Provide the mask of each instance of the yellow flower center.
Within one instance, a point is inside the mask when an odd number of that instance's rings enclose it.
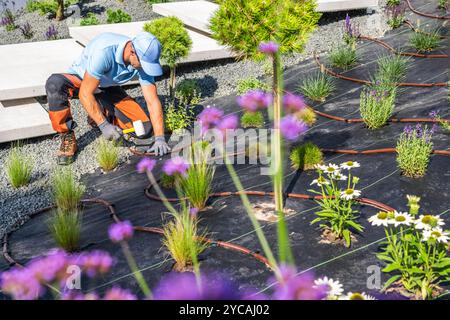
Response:
[[[421,220],[422,223],[427,224],[431,224],[431,223],[433,219],[434,218],[430,215],[425,215]]]
[[[362,294],[358,293],[352,293],[352,295],[348,298],[351,300],[365,300],[364,296]]]
[[[328,167],[327,170],[327,172],[335,172],[335,168],[331,167]]]
[[[384,220],[388,218],[388,213],[386,212],[381,212],[381,211],[377,214],[377,218],[381,220]]]
[[[441,237],[442,234],[438,231],[433,231],[431,234],[432,237],[437,238]]]
[[[399,222],[403,222],[407,220],[406,219],[404,216],[398,216],[394,219]]]
[[[347,164],[347,166],[353,166],[353,161],[349,161],[345,164]]]
[[[347,195],[352,195],[354,191],[353,189],[346,189],[345,192]]]
[[[318,180],[319,183],[323,183],[327,180],[323,177],[319,177]]]

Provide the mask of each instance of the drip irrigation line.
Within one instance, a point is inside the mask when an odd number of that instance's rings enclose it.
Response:
[[[410,1],[411,0],[406,0],[408,6],[411,11],[418,15],[425,17],[432,18],[432,19],[449,20],[450,18],[450,16],[442,16],[425,13],[420,11],[413,7]]]
[[[342,154],[367,155],[373,154],[392,153],[396,153],[396,148],[389,148],[375,149],[359,151],[360,150],[344,149],[337,149],[321,148],[321,151],[325,152]],[[446,156],[450,156],[450,151],[446,150],[432,150],[432,154],[442,155]]]
[[[432,34],[419,29],[420,28],[416,28],[410,20],[404,20],[404,22],[403,23],[407,25],[409,27],[415,32],[421,33],[427,35],[432,35]],[[447,39],[448,37],[449,36],[440,35],[440,38],[443,39]]]
[[[270,263],[265,257],[242,246],[228,242],[214,240],[204,237],[199,237],[198,239],[203,242],[216,246],[248,255],[266,265],[266,267],[270,268]],[[109,216],[113,219],[116,224],[122,221],[117,214],[114,205],[105,200],[97,198],[92,198],[90,199],[84,199],[79,202],[84,203],[96,203],[108,208]],[[3,256],[10,266],[24,267],[14,259],[9,253],[8,241],[9,235],[15,231],[5,234],[2,240],[2,252]],[[152,233],[160,235],[163,235],[164,232],[162,228],[150,227],[134,226],[134,230],[142,232]],[[31,218],[56,208],[56,205],[52,205],[38,210],[29,215]]]
[[[319,58],[315,52],[314,54],[314,58],[322,73],[326,73],[336,78],[349,81],[356,83],[367,85],[373,85],[373,82],[367,80],[355,78],[343,75],[335,72],[328,68],[323,64],[321,63]],[[397,86],[408,87],[447,87],[448,83],[447,82],[427,83],[414,83],[403,82],[399,83],[393,83]]]
[[[359,39],[360,39],[377,43],[378,44],[387,49],[393,53],[397,55],[404,56],[420,58],[428,58],[430,59],[443,58],[445,59],[450,57],[446,54],[425,54],[410,52],[400,52],[398,51],[393,47],[384,41],[368,36],[359,35]]]

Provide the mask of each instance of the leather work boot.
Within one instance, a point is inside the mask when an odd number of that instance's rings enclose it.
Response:
[[[69,131],[71,132],[63,133],[61,135],[61,143],[60,148],[57,154],[58,164],[61,165],[67,165],[73,162],[73,159],[75,154],[77,150],[77,146],[75,134],[73,131]]]

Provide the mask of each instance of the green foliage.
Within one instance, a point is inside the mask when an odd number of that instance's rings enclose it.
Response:
[[[377,72],[375,76],[375,80],[379,80],[383,83],[391,84],[398,83],[402,82],[406,77],[408,66],[409,59],[398,55],[384,55],[386,56],[379,57],[377,61],[378,67]]]
[[[386,3],[387,6],[396,6],[400,4],[401,0],[387,0]]]
[[[299,91],[304,95],[313,101],[324,102],[329,95],[332,94],[335,89],[335,84],[333,78],[325,74],[319,72],[318,74],[311,75],[303,80],[299,87]]]
[[[438,7],[438,8],[444,10],[448,10],[446,11],[450,10],[450,0],[439,0]]]
[[[413,47],[419,52],[430,52],[440,47],[441,42],[441,38],[438,29],[430,32],[418,31],[414,32],[410,38],[410,42]]]
[[[186,29],[181,21],[175,17],[163,17],[144,24],[144,30],[156,36],[162,45],[161,58],[164,62],[171,67],[174,67],[182,59],[187,57],[192,47],[192,42]]]
[[[264,125],[264,117],[262,113],[263,112],[257,111],[258,112],[253,112],[245,111],[241,118],[241,124],[242,128],[262,128]]]
[[[364,227],[357,222],[359,215],[358,211],[353,209],[357,202],[354,200],[360,196],[360,191],[355,189],[358,182],[359,178],[351,174],[352,166],[357,163],[349,160],[351,167],[347,169],[348,177],[341,172],[345,163],[341,165],[341,169],[338,165],[330,164],[327,166],[320,166],[317,170],[319,177],[311,183],[317,185],[320,191],[310,190],[309,191],[322,196],[323,198],[316,201],[322,209],[315,214],[319,216],[310,223],[313,224],[321,222],[320,226],[324,231],[328,229],[339,239],[343,239],[348,247],[351,245],[351,230],[355,230],[359,232],[363,231]]]
[[[186,176],[178,177],[177,185],[178,183],[182,195],[187,197],[192,207],[194,207],[200,210],[204,209],[212,189],[212,183],[215,171],[214,165],[208,164],[207,151],[203,145],[194,144],[191,148],[190,166],[187,172]]]
[[[174,215],[174,219],[166,224],[163,229],[164,233],[163,245],[165,246],[176,263],[174,269],[181,272],[189,270],[194,265],[193,257],[197,256],[207,248],[207,243],[202,241],[201,238],[206,236],[205,233],[198,235],[198,220],[194,217],[190,215],[188,208],[184,208],[178,215]]]
[[[18,27],[15,22],[15,18],[16,18],[13,13],[10,9],[6,9],[2,14],[0,21],[0,25],[4,26],[7,32],[8,31],[9,32],[14,30]]]
[[[360,114],[369,129],[377,129],[385,125],[391,116],[395,106],[396,92],[396,88],[381,84],[376,84],[372,86],[367,86],[363,88],[360,98]]]
[[[80,22],[80,26],[98,25],[100,23],[97,17],[94,12],[91,12],[87,13],[86,17],[82,18]]]
[[[116,168],[119,162],[119,154],[120,150],[119,147],[119,143],[114,141],[109,141],[102,137],[98,141],[96,148],[96,155],[97,161],[101,168],[105,171],[110,171]]]
[[[50,231],[55,241],[59,247],[69,252],[73,252],[80,248],[79,247],[82,222],[82,216],[80,212],[76,210],[72,211],[64,211],[58,208],[53,213],[49,226]]]
[[[257,90],[257,89],[265,91],[269,91],[270,87],[265,83],[264,82],[253,77],[248,77],[250,78],[240,80],[238,81],[237,90],[237,94],[239,95],[243,95],[249,91],[252,90]]]
[[[195,79],[184,79],[176,85],[175,97],[179,99],[180,103],[186,105],[196,105],[200,103],[201,99],[201,89],[198,83]]]
[[[429,162],[431,152],[433,148],[432,137],[432,132],[425,126],[424,130],[420,125],[414,129],[408,128],[402,133],[397,143],[396,152],[397,150],[397,163],[403,174],[406,176],[415,178],[424,176]]]
[[[131,16],[127,13],[123,11],[120,9],[116,10],[108,9],[107,12],[107,23],[122,23],[131,22],[132,20]]]
[[[26,11],[29,12],[33,12],[38,11],[40,15],[45,15],[49,14],[56,15],[56,14],[58,10],[58,1],[54,0],[28,0],[26,6]],[[64,9],[66,9],[71,5],[78,3],[78,0],[65,0],[64,3]]]
[[[17,144],[13,144],[9,152],[5,167],[8,178],[11,184],[15,189],[28,184],[30,180],[33,168],[33,162],[31,158],[27,156],[25,152],[24,152],[20,143],[15,143]]]
[[[315,124],[317,120],[317,117],[315,113],[312,108],[308,107],[307,107],[302,110],[298,112],[295,114],[297,118],[305,123],[309,126],[311,126]]]
[[[78,210],[80,203],[81,198],[85,191],[85,186],[78,182],[73,173],[70,167],[62,167],[56,169],[51,179],[53,195],[56,205],[62,212],[74,212]]]
[[[418,299],[433,299],[439,294],[441,289],[439,285],[446,282],[450,279],[450,259],[448,255],[448,231],[443,231],[444,223],[440,216],[427,214],[417,217],[420,198],[413,196],[408,196],[410,213],[382,212],[368,219],[375,225],[383,225],[387,239],[380,244],[380,251],[377,255],[378,259],[387,262],[383,272],[393,275],[385,282],[384,289],[390,288],[394,283],[397,288],[400,288],[402,293],[408,297]],[[378,222],[386,222],[384,224]]]
[[[290,155],[291,165],[296,171],[300,169],[305,170],[309,170],[314,169],[314,166],[318,164],[322,164],[323,160],[323,154],[319,147],[311,142],[308,142],[296,147],[292,150]]]
[[[194,109],[190,105],[186,105],[182,103],[176,105],[173,101],[166,106],[164,114],[165,127],[168,131],[173,132],[177,130],[184,129],[188,128],[192,123],[195,119]]]
[[[169,189],[170,188],[174,188],[175,186],[175,176],[170,176],[164,173],[163,172],[161,176],[159,182],[162,187],[165,188]]]
[[[345,70],[349,69],[352,66],[356,64],[358,60],[356,50],[351,47],[347,45],[343,45],[336,48],[332,51],[331,52],[329,57],[332,65],[335,67]]]
[[[213,33],[213,38],[217,40],[220,44],[229,46],[242,58],[253,58],[257,60],[262,60],[265,56],[258,51],[258,47],[261,42],[274,41],[280,44],[280,53],[297,52],[302,51],[309,35],[314,30],[321,15],[315,11],[317,5],[315,0],[306,0],[302,1],[290,0],[274,0],[270,1],[252,0],[218,0],[220,6],[210,21],[210,28]]]

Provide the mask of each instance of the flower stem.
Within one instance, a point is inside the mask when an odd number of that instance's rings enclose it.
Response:
[[[152,294],[142,274],[139,270],[135,260],[132,254],[127,242],[123,241],[121,243],[122,250],[126,258],[128,264],[133,273],[133,275],[138,283],[139,286],[144,294],[146,298],[152,298]]]

